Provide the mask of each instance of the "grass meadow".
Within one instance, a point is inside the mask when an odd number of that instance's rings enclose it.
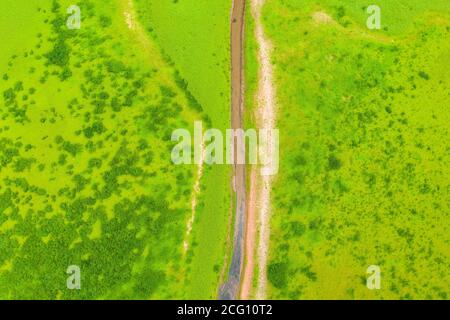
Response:
[[[225,131],[230,125],[230,94],[229,23],[230,2],[220,0],[156,1],[148,1],[138,0],[136,6],[142,23],[161,51],[166,59],[186,82],[188,89],[197,100],[205,114],[204,125]],[[228,230],[231,206],[230,183],[231,167],[223,165],[205,166],[204,176],[202,180],[198,211],[195,218],[192,236],[193,247],[188,254],[190,263],[188,284],[186,288],[189,297],[201,299],[215,299],[217,292],[220,275],[223,271],[224,257],[227,250],[226,242]]]
[[[449,243],[449,116],[450,8],[447,1],[378,1],[371,3],[359,0],[348,2],[333,0],[317,1],[267,0],[263,15],[266,31],[274,46],[273,61],[275,67],[280,135],[280,169],[274,187],[270,258],[268,267],[269,299],[448,299],[450,280],[448,272],[450,248]],[[369,30],[366,26],[368,4],[378,4],[381,9],[381,30]],[[381,268],[381,290],[370,290],[366,287],[367,269],[372,264]]]
[[[4,34],[0,59],[0,299],[95,299],[128,298],[141,299],[205,298],[215,296],[218,283],[219,268],[225,247],[226,224],[222,223],[228,215],[228,172],[225,168],[207,169],[202,184],[201,202],[193,233],[192,248],[187,254],[183,253],[186,224],[191,215],[192,188],[197,170],[196,166],[173,166],[170,157],[172,131],[177,128],[190,128],[197,118],[222,127],[228,119],[228,67],[223,39],[217,39],[223,46],[218,48],[207,42],[184,61],[192,47],[178,53],[160,45],[159,37],[169,37],[173,47],[179,30],[194,32],[197,27],[209,28],[217,19],[198,16],[195,21],[185,19],[174,29],[167,30],[162,21],[156,22],[155,32],[163,30],[168,33],[154,38],[150,34],[146,37],[127,25],[131,10],[128,1],[78,1],[82,17],[80,29],[70,30],[66,27],[67,11],[71,1],[34,0],[5,0],[0,3],[0,11],[9,13],[0,21],[0,32]],[[66,286],[68,265],[78,265],[81,270],[81,290],[68,290]],[[210,65],[199,71],[191,62],[210,54]],[[221,21],[216,27],[216,33],[223,38],[225,21]],[[221,4],[215,7],[218,16],[228,9]],[[198,8],[192,1],[188,6],[193,13]],[[196,43],[196,35],[192,34],[189,42]],[[164,1],[151,1],[147,3],[162,5]],[[218,191],[214,189],[217,185],[224,186]]]

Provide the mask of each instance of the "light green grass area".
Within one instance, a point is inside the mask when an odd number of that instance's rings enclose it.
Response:
[[[81,30],[66,29],[67,10],[72,1],[14,0],[0,2],[0,11],[10,13],[1,20],[2,46],[0,61],[0,298],[6,299],[179,298],[187,297],[185,286],[190,280],[188,263],[182,252],[187,220],[191,213],[190,203],[196,168],[192,166],[174,166],[170,158],[172,131],[177,128],[190,126],[195,119],[206,117],[207,113],[201,112],[175,75],[175,69],[163,59],[158,47],[149,37],[142,37],[138,28],[131,30],[127,27],[125,13],[130,9],[126,1],[78,1],[82,16]],[[67,290],[68,265],[78,265],[81,270],[81,290]],[[216,291],[205,287],[205,294],[213,295]],[[219,193],[216,201],[224,204]]]
[[[447,299],[450,292],[449,263],[450,259],[449,200],[449,96],[450,8],[447,1],[375,1],[381,8],[381,30],[369,30],[366,26],[366,7],[373,2],[328,0],[322,1],[268,0],[263,15],[266,30],[274,45],[273,59],[275,70],[280,136],[280,171],[274,186],[270,257],[268,268],[269,298],[306,299],[390,299]],[[366,287],[367,269],[371,264],[381,267],[381,290],[370,290]]]
[[[141,22],[146,28],[164,54],[166,60],[172,64],[187,85],[187,89],[202,108],[207,117],[203,117],[205,127],[213,127],[223,131],[230,127],[230,88],[229,31],[230,1],[214,0],[192,0],[176,1],[166,0],[150,1],[138,0],[136,8],[139,14]],[[225,255],[227,231],[230,212],[230,166],[222,165],[215,165],[211,167],[206,166],[201,189],[200,200],[192,232],[192,246],[188,253],[189,265],[189,275],[188,284],[185,289],[187,297],[200,299],[215,298],[217,293],[219,277]]]
[[[245,128],[256,128],[256,123],[255,123],[258,82],[258,63],[259,65],[257,54],[258,46],[254,32],[255,24],[251,11],[250,5],[248,5],[246,9],[245,18],[244,56],[245,62],[244,60],[245,102]]]

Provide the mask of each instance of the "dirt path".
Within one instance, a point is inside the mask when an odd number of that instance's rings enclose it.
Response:
[[[202,143],[201,148],[201,162],[197,166],[197,172],[195,180],[193,187],[191,202],[191,216],[188,221],[186,225],[185,239],[183,243],[183,253],[186,254],[189,248],[189,241],[196,215],[197,199],[200,192],[200,184],[203,174],[203,168],[206,155],[204,143]]]
[[[269,222],[271,205],[270,201],[272,176],[268,175],[258,175],[256,167],[252,168],[248,206],[246,206],[246,192],[245,165],[235,165],[234,170],[235,174],[234,181],[236,196],[236,211],[233,255],[227,281],[221,288],[218,299],[250,299],[252,295],[253,282],[255,266],[255,250],[258,255],[257,265],[258,267],[256,299],[265,299],[267,278],[266,269],[267,265],[270,230]],[[259,48],[258,52],[259,72],[257,118],[257,125],[259,129],[275,128],[275,92],[272,80],[273,74],[271,59],[272,47],[264,32],[260,16],[262,7],[265,0],[251,0],[252,14],[255,20],[255,35]],[[231,59],[232,81],[232,129],[243,128],[243,52],[245,0],[234,0],[231,18]],[[244,257],[245,259],[245,270],[243,271]],[[274,158],[269,153],[269,159]],[[256,238],[259,230],[259,239]],[[258,246],[256,251],[256,242]]]
[[[261,19],[261,11],[264,4],[265,0],[251,0],[252,12],[255,22],[255,35],[258,46],[259,77],[258,90],[257,124],[259,128],[275,128],[275,89],[273,83],[273,70],[271,60],[272,47],[271,43],[264,33],[263,25]],[[259,224],[258,255],[258,269],[257,282],[256,299],[266,299],[267,273],[267,265],[270,234],[271,192],[271,185],[273,176],[269,175],[258,176],[257,190],[251,190],[257,193],[255,205],[258,211]],[[273,159],[273,155],[269,153],[269,159]],[[257,228],[255,223],[254,228]]]
[[[267,273],[266,271],[268,255],[270,232],[271,190],[272,176],[259,175],[256,168],[252,168],[252,172],[250,178],[250,185],[248,206],[247,213],[247,223],[245,243],[246,251],[246,264],[242,282],[241,293],[241,299],[250,299],[254,297],[257,299],[266,299]],[[275,90],[273,84],[273,73],[271,61],[271,57],[272,45],[265,35],[261,19],[261,11],[264,4],[265,0],[251,0],[251,9],[255,24],[255,37],[258,44],[258,52],[259,74],[257,98],[256,118],[257,128],[275,128]],[[256,292],[253,292],[253,284],[255,269],[255,264],[258,268]],[[269,159],[273,159],[273,154],[268,154]],[[257,261],[255,262],[255,253],[257,253]],[[257,233],[259,236],[257,240]]]
[[[243,300],[247,300],[251,299],[255,266],[255,253],[257,229],[257,209],[256,205],[257,199],[256,200],[257,192],[257,169],[254,165],[251,170],[249,195],[248,199],[246,232],[245,237],[245,265],[241,288],[240,297]]]
[[[236,143],[235,142],[234,163],[234,187],[236,202],[236,206],[234,228],[233,253],[227,280],[221,287],[219,291],[219,299],[234,299],[238,298],[241,280],[241,276],[244,257],[244,238],[246,215],[246,188],[245,165],[236,164],[237,154]],[[244,25],[245,0],[234,0],[232,5],[230,38],[231,38],[230,48],[231,52],[231,123],[232,129],[236,129],[243,128],[243,47]]]

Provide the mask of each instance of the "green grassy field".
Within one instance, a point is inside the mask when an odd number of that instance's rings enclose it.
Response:
[[[81,8],[81,29],[67,29],[69,0],[4,0],[0,1],[2,43],[0,65],[0,299],[215,299],[231,253],[229,233],[232,204],[229,165],[204,166],[192,232],[186,236],[198,166],[176,166],[171,162],[172,130],[183,127],[192,131],[194,121],[202,120],[205,128],[228,129],[230,121],[230,94],[229,25],[231,0],[81,0],[76,3]],[[381,31],[366,28],[366,1],[267,0],[263,15],[266,31],[274,46],[273,56],[280,136],[280,169],[273,186],[268,299],[448,299],[450,284],[449,187],[450,59],[450,8],[447,0],[432,1],[378,0],[381,11]],[[255,100],[258,66],[252,19],[248,10],[245,42],[246,128],[255,127]],[[367,269],[371,264],[381,267],[381,290],[370,290],[366,287]],[[81,268],[81,290],[68,290],[66,269],[73,264]],[[183,245],[187,237],[189,247],[185,253]]]
[[[143,35],[140,28],[128,28],[127,21],[132,11],[127,1],[78,1],[82,16],[81,29],[72,31],[66,28],[66,10],[72,3],[68,1],[33,0],[5,1],[0,2],[0,11],[12,13],[1,19],[0,30],[4,35],[0,57],[0,117],[0,298],[76,299],[119,298],[130,299],[205,297],[215,296],[219,273],[217,269],[223,256],[226,225],[221,224],[228,214],[228,171],[220,169],[206,171],[202,196],[201,212],[194,228],[195,242],[209,244],[195,247],[187,257],[183,253],[183,241],[191,209],[190,204],[196,166],[173,166],[170,157],[172,131],[177,128],[191,128],[194,120],[199,119],[225,125],[228,103],[225,61],[219,66],[220,76],[204,67],[204,82],[222,84],[205,90],[190,70],[179,68],[177,58],[168,58],[158,43],[150,36]],[[66,285],[68,265],[78,265],[81,270],[81,290],[67,290]],[[225,59],[224,49],[217,49],[218,60]],[[184,88],[181,76],[189,80],[189,89]],[[216,185],[223,185],[223,191],[215,191]]]
[[[204,120],[204,125],[225,131],[229,126],[230,119],[229,44],[229,15],[231,3],[227,1],[216,0],[160,1],[149,1],[137,0],[137,8],[141,21],[164,54],[166,58],[186,81],[188,89],[197,100],[208,117]],[[200,299],[213,299],[216,295],[225,254],[228,223],[230,215],[230,177],[231,171],[229,166],[217,165],[206,167],[202,182],[200,200],[192,235],[192,250],[188,253],[190,262],[190,277],[186,286],[187,296]]]
[[[450,248],[449,225],[449,113],[450,9],[447,1],[376,1],[381,8],[381,30],[369,30],[366,26],[366,1],[347,2],[334,0],[319,1],[267,0],[263,16],[266,30],[274,45],[273,59],[276,75],[281,164],[274,188],[270,257],[268,272],[270,286],[269,297],[293,299],[429,299],[448,299],[450,279],[448,272]],[[381,267],[381,290],[370,290],[366,287],[367,269],[371,264]]]

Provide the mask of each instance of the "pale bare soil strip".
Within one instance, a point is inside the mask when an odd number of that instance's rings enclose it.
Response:
[[[145,47],[149,46],[149,41],[145,32],[142,27],[137,21],[133,0],[123,0],[122,2],[124,19],[127,26],[138,38],[141,44]]]
[[[258,51],[259,71],[258,98],[257,117],[258,128],[275,128],[275,89],[273,83],[273,70],[271,61],[272,45],[268,38],[265,35],[261,18],[261,11],[264,4],[265,0],[252,0],[252,13],[255,20],[255,35],[259,47]],[[266,299],[267,275],[267,266],[270,232],[270,225],[269,223],[271,211],[271,192],[272,176],[266,175],[260,177],[261,181],[258,185],[256,206],[259,212],[259,224],[258,255],[258,269],[257,282],[256,299]],[[269,160],[274,158],[269,154]]]
[[[133,0],[122,0],[119,7],[123,14],[124,22],[127,26],[130,33],[134,38],[139,45],[139,49],[142,49],[144,53],[148,55],[149,59],[152,59],[152,61],[159,65],[163,65],[167,64],[161,59],[159,49],[150,41],[149,36],[146,32],[143,26],[139,23],[134,6]],[[161,79],[169,83],[173,81],[171,74],[167,68],[160,68],[158,72]]]
[[[130,30],[135,30],[136,28],[136,20],[134,14],[134,9],[132,0],[128,0],[127,7],[125,11],[123,12],[125,19],[125,21],[127,25]]]
[[[191,216],[187,223],[186,228],[185,239],[183,245],[184,253],[186,253],[189,247],[189,238],[192,230],[193,224],[195,220],[196,214],[197,199],[200,192],[200,185],[201,179],[203,175],[203,167],[206,155],[204,143],[202,143],[201,148],[201,153],[202,157],[201,161],[197,166],[197,173],[193,188],[193,192],[191,202]]]

